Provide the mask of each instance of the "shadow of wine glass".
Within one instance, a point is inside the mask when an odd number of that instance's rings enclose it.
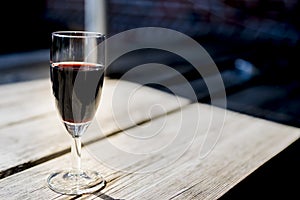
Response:
[[[101,199],[106,200],[126,200],[124,199],[116,199],[108,195],[101,192],[96,193],[98,194],[93,193],[94,195]]]
[[[107,183],[105,180],[104,185],[101,189],[98,189],[100,190],[94,192],[93,195],[96,196],[101,199],[106,200],[126,200],[124,199],[116,199],[102,192],[101,191],[106,187]]]
[[[99,191],[92,193],[92,194],[95,198],[96,196],[96,199],[107,200],[126,200],[124,199],[116,199],[100,191]],[[91,194],[81,194],[83,195],[78,195],[75,197],[71,199],[85,199],[85,197],[87,197],[91,195]]]

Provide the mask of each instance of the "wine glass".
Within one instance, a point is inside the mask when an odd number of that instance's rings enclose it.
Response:
[[[105,50],[104,42],[105,36],[101,33],[81,31],[58,31],[52,33],[52,37],[50,57],[50,71],[53,94],[55,98],[56,107],[63,123],[67,131],[72,137],[71,154],[72,168],[59,171],[51,174],[47,180],[48,186],[54,191],[63,194],[77,194],[90,193],[99,190],[105,186],[105,181],[99,172],[88,170],[81,169],[81,137],[88,127],[93,119],[99,104],[104,78]]]

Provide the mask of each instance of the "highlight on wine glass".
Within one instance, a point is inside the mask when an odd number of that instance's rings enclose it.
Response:
[[[88,169],[81,169],[81,137],[87,129],[93,119],[99,104],[104,79],[105,59],[105,45],[100,45],[105,39],[105,35],[96,32],[76,31],[58,31],[52,33],[52,41],[50,55],[50,74],[51,78],[53,95],[55,99],[56,107],[63,123],[72,140],[71,149],[71,156],[72,164],[70,169],[65,169],[52,173],[47,180],[48,186],[54,191],[63,194],[77,194],[90,193],[99,190],[104,187],[106,182],[99,172]]]

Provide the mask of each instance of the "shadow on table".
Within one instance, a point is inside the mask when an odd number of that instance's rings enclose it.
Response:
[[[300,140],[297,140],[286,149],[274,157],[261,167],[257,170],[247,177],[236,186],[224,195],[221,199],[228,199],[232,200],[237,199],[252,199],[293,199],[299,195],[299,185],[298,183],[300,179],[299,168],[300,170]]]
[[[108,195],[106,195],[106,194],[99,191],[99,192],[92,193],[94,194],[94,195],[101,199],[106,200],[126,200],[124,199],[116,199]]]

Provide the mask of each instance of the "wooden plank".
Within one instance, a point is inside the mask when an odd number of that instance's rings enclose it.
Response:
[[[0,85],[0,92],[1,96],[0,101],[0,114],[1,118],[0,123],[0,127],[11,124],[16,123],[39,116],[41,116],[48,112],[53,111],[54,101],[53,97],[51,97],[50,84],[50,80],[38,80],[36,81],[32,81],[12,84],[4,85]]]
[[[179,96],[190,99],[196,102],[208,98],[211,94],[220,92],[224,89],[219,85],[215,85],[217,86],[211,88],[210,94],[203,78],[201,78],[199,73],[197,70],[187,66],[177,69],[169,68],[160,64],[150,64],[152,65],[139,66],[144,70],[133,70],[129,73],[122,76],[122,79],[131,81],[139,83],[157,83],[156,87],[160,87],[162,90],[167,89],[172,92]],[[215,80],[219,79],[220,74],[227,92],[234,87],[244,85],[248,80],[257,74],[246,74],[245,72],[237,70],[226,70],[216,74],[212,74],[210,77],[205,78]],[[183,75],[187,75],[193,71],[191,70],[195,70],[193,76],[198,77],[188,81]],[[163,88],[160,86],[164,86],[166,88]]]
[[[240,181],[268,160],[299,138],[300,134],[299,129],[227,111],[226,120],[222,130],[222,134],[218,142],[207,156],[201,157],[201,147],[208,133],[213,135],[219,132],[219,127],[210,126],[211,116],[216,115],[222,115],[224,110],[201,104],[193,104],[170,114],[166,117],[161,117],[132,128],[110,137],[88,145],[83,148],[83,164],[85,168],[90,168],[100,170],[108,182],[107,187],[103,190],[90,195],[84,195],[77,198],[82,199],[193,199],[216,199],[221,196]],[[50,171],[60,169],[68,166],[68,154],[62,156],[3,179],[0,182],[0,198],[9,197],[13,199],[25,198],[47,199],[51,198],[64,199],[71,199],[75,197],[56,194],[46,187],[45,181]]]
[[[4,177],[14,173],[45,161],[51,158],[67,152],[70,145],[70,138],[62,124],[55,109],[54,98],[51,93],[49,80],[35,81],[20,84],[0,86],[0,91],[5,97],[0,100],[0,114],[1,118],[0,123],[0,146],[0,177]],[[99,108],[94,121],[82,139],[86,142],[90,142],[105,136],[130,127],[142,122],[174,110],[189,103],[189,101],[157,90],[146,87],[142,87],[137,84],[125,81],[111,80],[107,79],[104,86],[102,98]],[[125,99],[129,99],[129,101],[122,101]]]

